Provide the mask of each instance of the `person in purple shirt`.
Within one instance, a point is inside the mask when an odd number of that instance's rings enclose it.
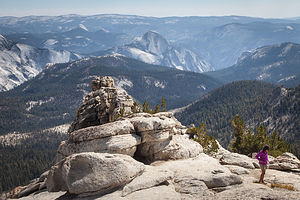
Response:
[[[267,146],[264,146],[262,150],[255,156],[257,160],[258,159],[259,160],[259,164],[262,172],[260,178],[259,183],[264,183],[264,181],[263,181],[266,170],[267,169],[268,159],[269,146],[265,145]]]

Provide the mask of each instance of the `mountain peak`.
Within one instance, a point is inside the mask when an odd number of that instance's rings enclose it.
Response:
[[[144,34],[139,42],[151,53],[153,53],[157,55],[160,55],[166,51],[169,45],[169,44],[166,39],[157,32],[155,31],[149,31]]]

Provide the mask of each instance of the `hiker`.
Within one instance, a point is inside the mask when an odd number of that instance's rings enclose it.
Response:
[[[268,154],[270,147],[266,145],[267,146],[264,146],[262,150],[255,156],[257,160],[258,159],[259,160],[259,164],[261,169],[261,174],[260,178],[259,183],[264,183],[264,181],[263,181],[265,173],[267,168],[268,160]]]

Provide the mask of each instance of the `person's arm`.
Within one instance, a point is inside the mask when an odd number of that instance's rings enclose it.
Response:
[[[254,157],[258,160],[260,160],[260,158],[261,152],[257,153],[258,154]]]

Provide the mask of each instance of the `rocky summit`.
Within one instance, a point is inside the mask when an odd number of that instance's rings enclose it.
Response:
[[[162,112],[154,114],[144,113],[134,113],[131,109],[133,102],[132,98],[125,92],[115,88],[111,77],[98,77],[92,83],[92,92],[85,97],[83,105],[79,108],[76,118],[70,127],[68,140],[62,142],[58,148],[54,163],[50,170],[46,172],[26,186],[21,186],[16,188],[8,194],[8,198],[20,198],[24,200],[38,199],[42,200],[46,199],[107,200],[112,199],[122,200],[141,199],[145,200],[183,199],[293,199],[300,199],[300,189],[300,161],[290,153],[286,153],[279,157],[272,159],[265,177],[266,184],[260,184],[254,183],[259,179],[260,171],[257,160],[236,153],[232,153],[220,146],[218,152],[213,155],[204,154],[202,146],[193,140],[189,139],[186,128],[170,112]]]

